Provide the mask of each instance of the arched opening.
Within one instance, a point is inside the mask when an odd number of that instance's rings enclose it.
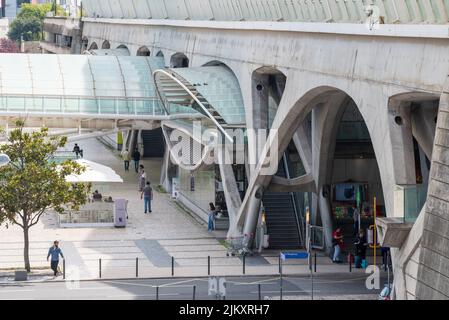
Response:
[[[171,58],[170,63],[170,67],[173,68],[185,68],[189,67],[189,60],[185,54],[181,53],[175,53]]]
[[[307,194],[303,192],[286,192],[278,189],[277,184],[283,181],[285,182],[297,177],[303,176],[305,173],[301,158],[293,140],[292,140],[286,149],[279,162],[276,177],[263,195],[262,202],[266,218],[266,224],[267,230],[270,236],[269,247],[272,249],[296,249],[304,245],[304,219],[305,209],[304,199]],[[251,126],[260,132],[257,133],[267,135],[271,129],[281,101],[284,93],[287,76],[276,68],[266,66],[255,70],[252,75],[252,98],[253,102],[252,115],[253,122]],[[260,133],[261,130],[266,130],[266,133]]]
[[[150,49],[149,51],[148,47],[144,46],[140,48],[139,48],[136,54],[138,56],[150,56],[151,54]]]
[[[123,55],[129,56],[130,55],[130,51],[128,47],[127,46],[122,44],[123,45],[120,45],[116,48],[119,49],[120,49],[124,51]]]
[[[321,243],[329,250],[332,246],[332,231],[341,228],[348,254],[353,248],[353,242],[360,229],[366,230],[373,222],[375,212],[378,217],[386,216],[386,206],[382,184],[381,174],[369,129],[355,101],[347,93],[334,89],[317,95],[308,105],[305,109],[308,113],[302,123],[304,127],[299,138],[304,141],[307,149],[307,141],[313,141],[311,148],[311,169],[315,180],[316,192],[309,197],[312,214],[312,225],[321,226],[323,230]],[[344,255],[342,253],[337,260],[343,260]],[[354,221],[354,215],[361,217]]]
[[[97,50],[98,48],[98,44],[97,46],[96,42],[94,42],[90,45],[89,50]]]
[[[164,53],[162,51],[158,51],[156,55],[158,57],[164,57]]]
[[[102,49],[110,49],[111,47],[110,42],[106,40],[107,41],[104,41],[102,45]]]

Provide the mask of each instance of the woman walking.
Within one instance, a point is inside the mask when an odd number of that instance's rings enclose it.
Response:
[[[138,177],[138,181],[139,191],[142,192],[145,186],[147,177],[145,170],[143,165],[140,165],[139,170]]]
[[[209,205],[208,222],[208,231],[212,231],[215,230],[215,217],[216,209],[213,203],[210,203]]]

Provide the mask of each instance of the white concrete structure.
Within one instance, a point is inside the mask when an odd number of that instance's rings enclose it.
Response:
[[[325,246],[329,249],[340,205],[339,188],[345,184],[362,188],[364,206],[373,214],[372,200],[376,196],[386,217],[383,221],[381,233],[386,245],[393,245],[396,297],[400,299],[449,299],[448,255],[449,185],[448,91],[449,49],[448,9],[444,1],[414,1],[412,5],[404,0],[374,1],[298,1],[242,0],[236,1],[84,0],[87,16],[84,20],[83,38],[88,50],[125,48],[133,55],[162,57],[167,70],[158,69],[153,72],[158,95],[172,121],[159,118],[167,139],[170,132],[177,129],[190,139],[192,147],[204,151],[208,147],[201,141],[195,140],[194,127],[178,120],[171,107],[198,110],[206,124],[223,132],[224,127],[271,130],[265,149],[258,149],[256,136],[249,134],[244,145],[250,158],[245,163],[246,187],[243,194],[236,183],[241,180],[231,166],[220,163],[217,173],[205,166],[206,152],[198,158],[189,157],[192,165],[181,167],[178,154],[171,151],[178,144],[167,141],[168,151],[164,160],[163,182],[168,188],[172,177],[181,177],[181,196],[191,209],[202,212],[215,194],[213,186],[219,176],[228,211],[230,224],[229,237],[241,240],[246,247],[251,247],[261,216],[261,205],[268,207],[266,195],[273,191],[310,193],[308,205],[312,212],[312,224],[323,226]],[[411,193],[404,194],[402,204],[396,202],[397,186],[411,186]],[[297,156],[296,176],[290,171],[286,157]],[[278,172],[265,173],[264,163],[282,164]],[[218,159],[229,157],[229,149],[218,149],[213,156]],[[230,109],[235,116],[242,111],[243,123],[227,116]],[[406,224],[410,214],[419,216],[414,224]],[[401,230],[401,236],[391,237],[391,229]],[[355,194],[345,194],[354,203]],[[428,192],[427,203],[421,211],[424,201]]]

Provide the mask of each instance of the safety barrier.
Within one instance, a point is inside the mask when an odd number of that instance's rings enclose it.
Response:
[[[141,19],[203,20],[230,21],[292,21],[315,22],[363,23],[370,17],[375,17],[380,23],[397,24],[445,24],[449,22],[449,3],[444,0],[360,0],[225,0],[84,0],[83,5],[87,17],[96,18]]]

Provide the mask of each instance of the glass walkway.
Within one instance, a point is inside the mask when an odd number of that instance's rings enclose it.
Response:
[[[0,54],[0,115],[5,116],[12,113],[32,115],[37,114],[44,114],[134,115],[165,116],[166,112],[157,96],[152,75],[155,70],[164,67],[163,58],[157,57],[152,58],[146,57],[78,55],[39,55],[17,54]]]

